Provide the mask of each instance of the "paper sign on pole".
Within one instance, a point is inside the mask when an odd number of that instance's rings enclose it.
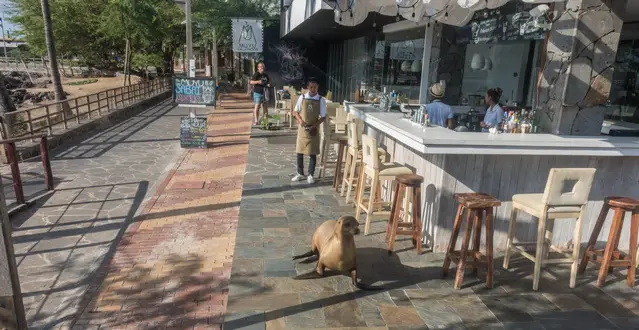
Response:
[[[233,52],[240,53],[261,53],[263,50],[263,19],[246,19],[232,18]]]
[[[189,77],[195,77],[196,75],[196,64],[195,59],[190,59],[189,62]]]

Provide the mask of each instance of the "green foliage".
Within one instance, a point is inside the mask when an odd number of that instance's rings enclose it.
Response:
[[[112,68],[122,62],[117,60],[124,57],[126,39],[130,40],[133,52],[148,53],[168,53],[172,55],[176,48],[184,39],[182,21],[184,16],[183,12],[173,0],[49,0],[50,4],[56,48],[61,57],[73,57],[88,65],[100,68]],[[17,25],[26,42],[30,45],[31,53],[40,56],[46,55],[44,28],[40,0],[10,0],[15,9],[10,20]]]
[[[137,53],[133,55],[132,62],[132,66],[136,69],[140,71],[144,71],[147,67],[152,66],[162,69],[164,65],[164,60],[161,54],[153,53]]]
[[[105,69],[114,69],[122,66],[124,59],[126,40],[130,42],[135,67],[142,67],[146,63],[154,62],[154,66],[163,67],[166,59],[170,59],[185,42],[184,11],[172,0],[49,0],[56,48],[60,57],[75,59],[90,66]],[[231,17],[240,17],[277,18],[279,14],[279,0],[193,0],[193,39],[195,45],[210,46],[216,38],[219,49],[232,46]],[[40,0],[8,0],[14,9],[10,19],[19,28],[18,32],[30,46],[30,52],[36,56],[46,56],[46,48]],[[267,20],[264,25],[277,24],[277,21]]]
[[[279,13],[279,0],[193,0],[193,13],[194,21],[197,25],[196,31],[199,43],[203,45],[209,45],[214,41],[214,37],[212,32],[214,28],[217,39],[218,47],[223,48],[232,46],[232,36],[231,17],[249,17],[274,19],[278,17]],[[273,24],[275,21],[265,21],[265,25]]]

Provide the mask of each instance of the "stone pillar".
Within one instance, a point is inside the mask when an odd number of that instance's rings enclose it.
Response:
[[[539,92],[540,122],[543,131],[554,134],[565,135],[599,135],[603,122],[606,103],[610,92],[616,54],[623,22],[619,15],[626,9],[626,0],[569,0],[565,3],[556,3],[552,28],[549,34]]]

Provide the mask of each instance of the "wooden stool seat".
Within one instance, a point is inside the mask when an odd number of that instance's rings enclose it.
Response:
[[[584,255],[579,266],[579,273],[583,273],[590,261],[597,263],[601,263],[597,282],[597,286],[600,287],[604,285],[608,274],[615,267],[625,267],[628,269],[627,276],[627,287],[634,287],[636,274],[639,227],[639,200],[625,197],[608,197],[604,199],[604,203],[590,238]],[[632,213],[630,230],[629,251],[627,255],[618,250],[619,243],[625,215],[626,211]],[[614,211],[613,222],[611,226],[605,249],[595,249],[595,245],[599,236],[608,213],[611,208]]]
[[[626,211],[632,211],[639,210],[639,201],[631,198],[623,197],[606,197],[604,201],[608,205],[613,208],[620,208]]]
[[[396,176],[396,179],[398,182],[404,184],[408,186],[414,187],[420,185],[424,181],[424,177],[414,174],[404,174]]]
[[[387,227],[387,231],[386,240],[388,244],[388,252],[392,253],[397,235],[407,235],[412,236],[413,245],[417,247],[417,254],[422,254],[422,246],[421,205],[421,185],[424,181],[424,177],[414,174],[402,174],[395,177],[397,184],[392,204],[391,215]],[[405,194],[407,190],[411,190],[410,196],[412,196],[412,223],[400,222],[400,212]],[[404,210],[404,214],[408,214],[408,210]],[[403,229],[398,230],[398,226]],[[405,206],[409,205],[406,202]]]
[[[492,196],[481,193],[460,193],[453,196],[458,203],[457,212],[454,221],[453,231],[449,243],[444,261],[442,274],[445,278],[448,274],[451,262],[457,264],[456,278],[454,284],[455,289],[460,289],[463,282],[465,268],[469,266],[473,268],[473,274],[477,275],[478,267],[487,268],[486,283],[486,287],[492,288],[493,280],[493,208],[501,205],[501,201]],[[479,251],[481,239],[481,229],[484,213],[485,214],[486,238],[486,252],[484,255]],[[465,211],[467,211],[466,220],[466,228],[462,242],[461,250],[455,250],[456,243],[462,226]],[[469,245],[474,226],[473,249],[469,251]],[[471,260],[467,260],[470,256]]]
[[[456,201],[464,206],[464,207],[473,209],[476,208],[483,208],[496,207],[501,205],[501,201],[492,196],[482,193],[459,193],[453,195]]]

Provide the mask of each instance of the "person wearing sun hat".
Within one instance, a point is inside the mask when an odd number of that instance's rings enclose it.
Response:
[[[426,110],[428,114],[428,117],[433,124],[451,129],[454,129],[453,121],[454,115],[452,108],[448,105],[442,102],[442,100],[445,94],[445,89],[440,83],[436,83],[429,87],[429,93],[432,99],[432,102],[426,105]]]

